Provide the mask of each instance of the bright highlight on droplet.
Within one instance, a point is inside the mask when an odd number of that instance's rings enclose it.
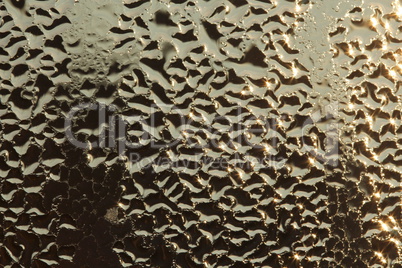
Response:
[[[385,231],[389,231],[390,229],[388,225],[382,221],[380,220],[379,222],[381,226],[381,228]]]
[[[354,108],[354,104],[350,103],[348,104],[348,108],[352,110]]]
[[[366,137],[364,140],[365,145],[367,146],[368,144],[369,139]]]
[[[383,257],[383,254],[380,252],[375,252],[375,255],[379,257]]]
[[[397,16],[402,17],[402,7],[400,6],[397,7],[397,13],[396,11]]]
[[[269,147],[266,143],[264,146],[265,151],[269,151],[270,148]]]
[[[372,17],[370,20],[372,25],[375,27],[378,25],[378,20],[376,18]]]
[[[293,66],[292,69],[293,77],[294,77],[298,75],[298,69],[297,68]]]
[[[379,258],[382,263],[386,263],[386,260],[381,252],[375,252],[375,255]]]
[[[390,124],[395,125],[395,119],[391,118],[390,120]]]

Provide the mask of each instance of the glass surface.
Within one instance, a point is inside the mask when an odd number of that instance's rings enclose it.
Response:
[[[383,0],[212,0],[208,1],[126,0],[3,0],[0,4],[0,267],[402,267],[401,192],[402,153],[401,102],[402,44],[402,2]]]

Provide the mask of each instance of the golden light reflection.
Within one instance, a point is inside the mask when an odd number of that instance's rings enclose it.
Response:
[[[376,18],[372,17],[370,20],[372,25],[375,27],[378,25],[378,20]]]
[[[293,64],[292,71],[293,77],[296,77],[298,74],[298,70]]]
[[[354,48],[349,45],[349,54],[352,56],[356,55],[355,54],[355,50],[353,49]]]
[[[225,148],[225,144],[224,143],[220,143],[219,148],[222,150],[226,149]],[[247,137],[249,137],[248,134]]]
[[[264,143],[264,147],[265,151],[269,151],[270,149],[269,145],[265,144]]]
[[[402,17],[402,7],[400,6],[397,7],[397,13],[396,11],[397,16]]]
[[[382,263],[386,263],[386,260],[381,252],[375,252],[376,258],[377,256]]]
[[[289,43],[289,36],[286,34],[283,35],[283,36],[285,40],[286,43]]]
[[[379,220],[379,222],[381,226],[381,227],[383,230],[388,232],[389,230],[390,232],[390,227],[385,223],[381,220]]]

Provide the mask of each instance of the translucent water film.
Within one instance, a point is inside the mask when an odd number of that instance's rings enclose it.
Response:
[[[0,5],[0,267],[349,267],[402,267],[402,124],[402,2],[397,0],[24,0],[1,0]]]

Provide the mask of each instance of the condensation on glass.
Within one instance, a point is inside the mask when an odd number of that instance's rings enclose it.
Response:
[[[172,267],[402,267],[401,173],[402,169],[401,86],[402,62],[402,2],[386,0],[232,0],[228,1],[102,0],[3,0],[0,4],[0,267]]]

